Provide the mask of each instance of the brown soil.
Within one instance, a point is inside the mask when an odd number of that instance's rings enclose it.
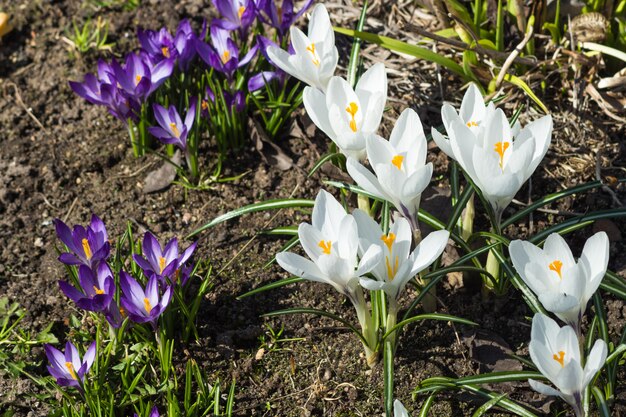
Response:
[[[19,302],[28,313],[22,326],[36,333],[54,321],[53,332],[64,340],[64,318],[79,313],[58,289],[56,281],[65,275],[56,258],[53,218],[65,219],[69,224],[86,223],[92,211],[103,218],[111,236],[120,236],[130,219],[139,234],[148,229],[161,238],[182,237],[221,213],[253,202],[291,196],[313,198],[324,179],[335,172],[326,170],[307,179],[307,172],[327,149],[327,142],[300,112],[295,117],[305,133],[278,142],[296,165],[286,173],[264,163],[251,145],[227,159],[224,176],[244,174],[240,180],[219,184],[206,191],[189,191],[176,184],[161,193],[143,194],[141,181],[160,161],[155,156],[133,158],[125,128],[102,109],[88,104],[71,91],[66,81],[81,79],[85,72],[94,71],[98,53],[91,52],[79,59],[71,58],[62,39],[75,17],[79,22],[93,12],[88,1],[64,0],[54,2],[1,0],[0,10],[8,10],[15,16],[17,28],[0,43],[0,143],[0,295]],[[262,268],[285,241],[255,234],[262,229],[308,221],[308,214],[286,209],[274,217],[273,213],[247,216],[209,230],[201,236],[198,258],[209,258],[214,266],[216,286],[203,303],[198,321],[200,341],[185,347],[186,353],[197,360],[211,378],[237,379],[236,416],[371,416],[383,414],[381,367],[368,371],[358,340],[331,320],[308,316],[291,316],[280,319],[261,319],[258,315],[281,308],[301,306],[324,309],[353,318],[351,307],[328,286],[306,282],[237,301],[237,295],[288,275],[278,267]],[[410,394],[420,380],[433,376],[466,376],[494,368],[493,355],[480,356],[480,346],[510,347],[515,353],[525,355],[530,333],[528,309],[514,291],[506,299],[482,303],[477,288],[466,281],[462,287],[447,284],[439,289],[440,310],[479,322],[481,331],[434,322],[411,326],[400,336],[396,364],[396,394],[414,415],[419,411],[423,397],[413,401]],[[584,102],[584,110],[575,111],[567,95],[557,94],[558,86],[549,86],[543,97],[556,118],[553,146],[534,177],[531,193],[525,186],[517,199],[525,201],[595,178],[597,157],[604,176],[622,177],[625,165],[624,125],[606,117],[594,103]],[[440,124],[439,108],[442,101],[436,70],[429,64],[398,57],[371,45],[364,49],[365,60],[385,60],[390,70],[390,110],[385,116],[384,135],[403,108],[413,106],[429,129]],[[104,10],[97,13],[111,23],[110,36],[119,55],[135,47],[135,29],[138,24],[154,29],[166,25],[172,29],[183,17],[193,17],[197,24],[211,7],[209,0],[145,1],[136,11]],[[44,416],[50,410],[33,395],[38,391],[27,379],[14,380],[0,369],[0,411],[13,410],[16,416]],[[609,193],[597,191],[563,201],[551,209],[578,213],[615,206]],[[469,395],[441,395],[430,415],[470,415],[479,403]],[[538,212],[531,223],[524,221],[505,230],[510,238],[522,237],[568,217]],[[277,344],[256,360],[266,326],[285,329],[283,337],[302,340]],[[447,158],[434,147],[429,156],[436,166],[432,189],[447,190]],[[624,302],[607,297],[612,336],[619,332],[626,316]],[[622,237],[614,236],[609,267],[624,274],[626,259]],[[337,23],[353,26],[357,9],[347,0],[339,7],[329,7]],[[542,398],[532,393],[526,384],[505,387],[516,398],[542,406]],[[458,103],[461,97],[458,81],[442,72],[445,98]],[[29,372],[45,375],[43,349],[33,348]],[[367,23],[380,29],[392,16],[378,4]],[[592,229],[587,227],[567,238],[579,252]],[[436,195],[423,206],[436,213],[445,213],[446,198]],[[618,234],[625,229],[623,219],[598,226]],[[507,108],[530,103],[521,94],[514,94]],[[523,124],[539,116],[533,111],[523,111]],[[626,200],[623,186],[615,190],[619,199]],[[390,25],[384,32],[401,33],[397,25]],[[350,40],[338,36],[341,47],[347,49]],[[410,293],[403,300],[405,307],[415,294]],[[622,387],[617,398],[625,399]],[[623,401],[618,412],[626,412]]]

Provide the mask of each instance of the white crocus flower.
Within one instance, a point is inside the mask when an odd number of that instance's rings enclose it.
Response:
[[[397,300],[407,283],[414,277],[433,263],[443,252],[448,242],[449,232],[445,230],[432,232],[411,253],[412,231],[408,221],[401,217],[391,224],[388,234],[383,232],[380,225],[373,220],[368,214],[358,209],[352,213],[358,225],[359,241],[359,249],[361,253],[366,253],[374,247],[379,248],[383,260],[371,272],[376,279],[360,278],[361,285],[370,290],[384,290],[389,297],[391,302]]]
[[[267,52],[269,59],[279,68],[313,87],[325,92],[331,78],[334,74],[338,61],[338,53],[335,43],[334,33],[327,10],[323,4],[319,4],[312,10],[307,37],[301,30],[294,26],[290,27],[290,34],[295,54],[291,55],[287,52],[275,46],[269,46]]]
[[[337,145],[341,152],[348,156],[361,160],[365,157],[366,138],[376,133],[379,126],[387,97],[387,78],[384,64],[378,63],[369,68],[358,81],[354,90],[347,81],[337,75],[330,80],[326,94],[317,89],[306,87],[303,94],[303,100],[307,113],[315,124],[319,128]]]
[[[381,260],[381,249],[373,246],[363,254],[360,261],[357,257],[359,242],[357,224],[353,216],[346,213],[343,207],[327,192],[321,189],[316,198],[312,215],[312,224],[301,223],[298,229],[298,235],[302,246],[310,260],[293,253],[285,252],[275,255],[278,264],[293,275],[313,281],[330,284],[338,291],[348,297],[355,307],[364,338],[368,341],[365,345],[368,363],[373,364],[376,360],[372,350],[376,347],[376,334],[371,322],[371,318],[359,281],[362,276],[372,270]]]
[[[556,386],[556,389],[537,381],[529,379],[529,383],[533,389],[544,395],[559,396],[574,408],[577,417],[584,416],[582,401],[584,390],[603,366],[607,356],[607,346],[603,340],[597,340],[586,359],[584,369],[582,365],[579,340],[573,328],[569,326],[560,327],[555,321],[538,312],[533,318],[529,348],[531,359],[543,375]]]
[[[417,230],[417,217],[422,193],[431,180],[433,168],[431,163],[426,164],[426,155],[427,145],[421,122],[418,115],[412,109],[406,109],[398,119],[392,131],[389,142],[377,135],[369,136],[366,141],[367,156],[376,176],[354,159],[348,157],[347,166],[348,172],[358,185],[368,192],[379,198],[389,201],[410,223],[413,230]]]
[[[515,269],[523,280],[538,297],[545,309],[553,313],[563,321],[571,326],[580,334],[580,323],[588,302],[598,288],[607,270],[609,253],[609,241],[606,232],[598,232],[586,241],[580,260],[576,263],[569,247],[563,238],[557,233],[552,234],[546,239],[543,250],[527,241],[516,240],[510,243],[509,250]]]
[[[433,139],[443,151],[458,162],[482,193],[486,200],[490,202],[499,223],[503,211],[508,205],[526,180],[530,177],[545,155],[550,144],[552,128],[552,116],[545,116],[522,128],[517,124],[512,128],[501,109],[490,110],[489,106],[482,110],[483,105],[473,91],[467,99],[468,104],[457,118],[449,110],[445,110],[449,141],[433,130]],[[469,110],[470,103],[475,103],[477,108],[475,117]],[[474,127],[471,118],[473,117],[478,121]]]
[[[408,411],[406,409],[400,401],[396,399],[394,402],[394,417],[409,417]]]

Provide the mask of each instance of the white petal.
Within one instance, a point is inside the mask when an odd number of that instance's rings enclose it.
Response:
[[[353,158],[348,158],[346,165],[348,173],[359,186],[369,193],[381,199],[387,199],[383,190],[376,176]]]
[[[400,401],[396,399],[394,402],[394,417],[409,417],[409,415],[406,409]]]
[[[410,274],[415,275],[431,265],[443,252],[447,244],[449,237],[449,232],[445,230],[441,230],[430,233],[418,246],[411,255],[413,262],[413,266]]]
[[[331,41],[334,45],[334,34],[327,9],[323,4],[317,4],[311,13],[308,30],[308,34],[312,41],[317,43],[323,41],[328,40],[328,36],[332,36]]]
[[[473,121],[478,123],[484,119],[485,109],[484,99],[478,87],[473,83],[471,83],[464,96],[462,102],[459,115],[465,123]]]
[[[365,253],[359,263],[358,268],[354,275],[361,276],[371,271],[381,262],[382,258],[382,251],[380,247],[372,245]]]
[[[315,263],[299,255],[288,252],[281,252],[276,255],[277,263],[285,270],[293,275],[313,281],[322,282],[327,282],[327,280]]]
[[[591,298],[599,286],[606,272],[608,266],[609,250],[609,240],[606,232],[598,232],[586,241],[579,263],[586,278],[586,287],[584,296],[587,300]]]
[[[316,126],[320,129],[332,140],[335,138],[335,132],[329,120],[328,113],[329,111],[326,105],[326,96],[318,89],[311,87],[305,87],[303,95],[303,102],[308,115]],[[330,80],[329,87],[333,80]]]
[[[599,370],[603,367],[606,360],[608,351],[606,344],[602,339],[597,339],[595,343],[587,358],[584,370],[584,374],[582,386],[584,388],[588,385]]]
[[[379,281],[370,279],[371,278],[362,278],[358,281],[362,287],[371,291],[382,290],[384,289],[389,285],[384,282]]]
[[[533,389],[541,394],[549,396],[559,396],[561,395],[560,391],[557,390],[541,382],[535,380],[529,379],[528,382],[532,389]]]
[[[387,97],[387,76],[384,64],[378,63],[369,68],[361,77],[357,83],[355,91],[364,109],[365,118],[363,122],[363,130],[369,132],[376,132],[380,123],[384,109]]]
[[[562,236],[557,233],[553,233],[549,235],[544,244],[544,251],[550,262],[557,260],[561,261],[563,263],[563,267],[568,268],[574,265],[575,263],[571,250],[565,241]]]

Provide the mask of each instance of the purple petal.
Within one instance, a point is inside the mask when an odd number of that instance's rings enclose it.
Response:
[[[259,48],[259,44],[254,44],[254,45],[248,52],[244,57],[243,59],[239,61],[239,63],[238,67],[241,67],[245,65],[250,62],[250,61],[257,53]]]
[[[120,285],[124,296],[138,309],[143,309],[144,304],[143,299],[146,297],[144,291],[137,281],[129,274],[124,271],[120,271]]]
[[[79,291],[73,286],[67,282],[59,280],[58,283],[61,290],[66,296],[76,303],[80,300],[86,297],[85,296],[85,295]]]

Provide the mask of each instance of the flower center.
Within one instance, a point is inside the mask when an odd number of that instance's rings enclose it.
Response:
[[[312,56],[312,60],[314,64],[314,65],[319,66],[320,64],[320,62],[317,56],[315,49],[315,45],[312,43],[305,49],[310,52]]]
[[[549,269],[557,273],[560,279],[562,279],[562,275],[561,271],[563,264],[560,260],[555,260],[549,265]]]
[[[511,143],[504,141],[500,141],[502,142],[497,142],[494,147],[494,151],[499,154],[499,163],[501,170],[503,167],[503,163],[504,155],[506,151],[509,147]]]
[[[98,294],[104,294],[104,290],[100,289],[95,285],[94,284],[93,288],[97,295]]]
[[[397,155],[393,157],[391,162],[398,170],[402,170],[402,165],[404,157],[401,155]]]
[[[206,100],[202,100],[201,105],[202,110],[207,110],[208,108],[208,102]]]
[[[392,266],[389,260],[389,257],[385,257],[385,261],[387,270],[387,275],[390,281],[393,280],[398,270],[399,261],[398,256],[397,257],[396,255],[394,264]]]
[[[225,50],[222,55],[221,58],[222,63],[225,64],[230,60],[230,51],[226,50]]]
[[[354,102],[350,102],[348,106],[347,106],[345,110],[350,114],[351,118],[350,122],[349,124],[352,131],[355,132],[357,131],[357,125],[355,120],[355,116],[358,110],[358,105]]]
[[[120,314],[123,318],[126,317],[126,312],[124,308],[122,307],[120,307],[119,310]]]
[[[474,121],[469,121],[466,123],[467,127],[476,127],[479,125]]]
[[[166,264],[166,259],[164,257],[160,257],[159,260],[159,267],[160,271],[159,274],[161,274],[165,268]]]
[[[390,252],[391,252],[392,248],[392,246],[396,238],[396,235],[393,233],[391,232],[387,235],[382,235],[380,239],[384,242]]]
[[[138,85],[142,79],[142,76],[140,75],[136,75],[135,77],[135,81],[136,85]]]
[[[92,257],[92,252],[88,241],[85,237],[81,242],[86,257],[89,261]]]
[[[244,13],[246,9],[244,6],[240,6],[238,10],[238,16],[240,20],[241,18]]]
[[[322,250],[323,254],[330,255],[331,251],[332,243],[331,241],[327,241],[321,240],[318,244],[318,245]]]
[[[71,376],[74,380],[76,380],[78,379],[73,366],[72,362],[65,362],[65,365],[69,372]]]
[[[562,367],[564,367],[564,360],[565,352],[563,351],[559,351],[558,354],[553,354],[553,359],[558,362],[561,366]]]
[[[149,314],[151,312],[152,308],[152,307],[148,298],[144,298],[143,300],[144,304],[144,308],[147,313]]]
[[[161,51],[163,55],[165,58],[169,58],[170,56],[170,52],[168,47],[166,46],[165,46],[161,48]]]
[[[179,138],[180,136],[180,132],[177,127],[176,123],[170,123],[169,125],[172,132],[176,138]]]

